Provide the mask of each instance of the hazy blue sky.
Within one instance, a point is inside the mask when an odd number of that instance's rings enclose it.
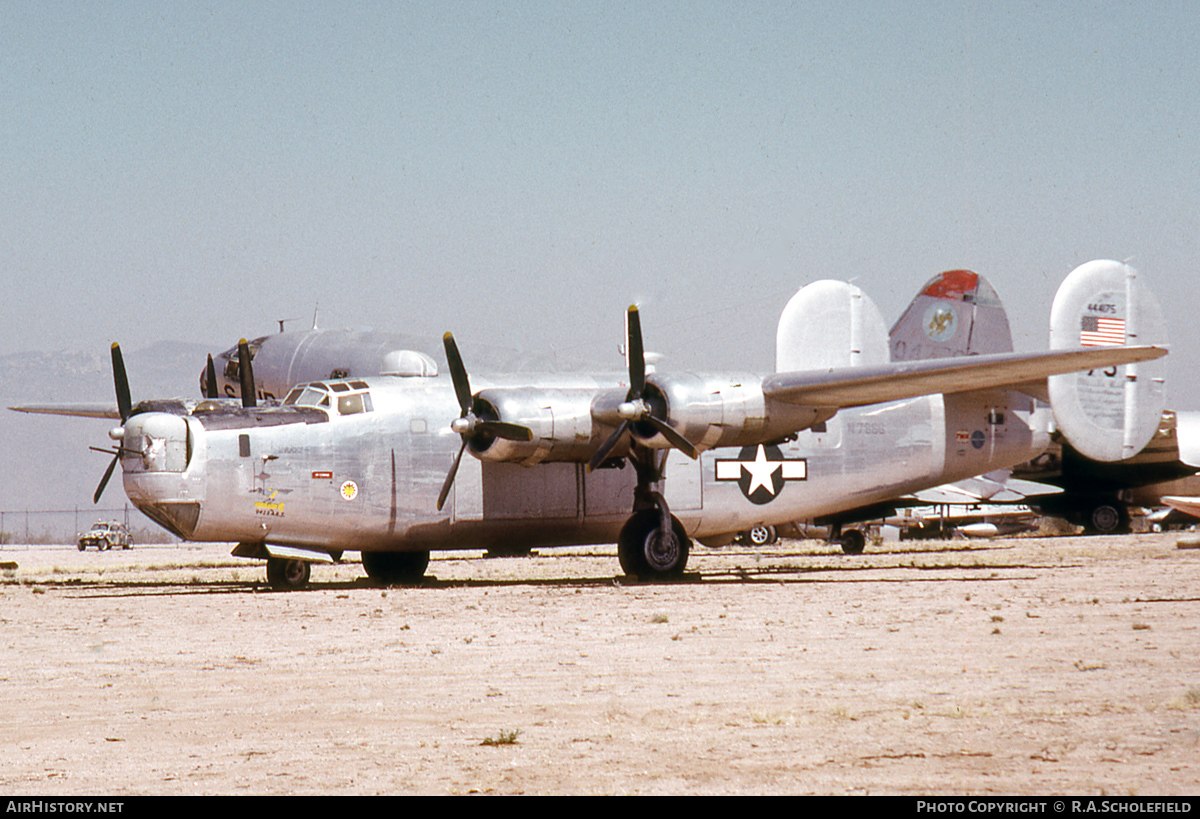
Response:
[[[166,337],[227,346],[319,307],[326,326],[369,325],[595,356],[608,355],[620,341],[624,305],[641,302],[648,347],[668,355],[662,366],[770,368],[778,312],[797,287],[818,278],[855,279],[892,321],[927,277],[947,268],[969,267],[989,276],[1008,306],[1019,350],[1044,348],[1050,298],[1066,272],[1090,258],[1132,259],[1164,301],[1173,343],[1170,397],[1178,408],[1200,407],[1197,271],[1200,267],[1200,12],[1194,3],[906,3],[500,3],[5,3],[0,42],[0,278],[0,355],[26,349],[105,349],[113,339],[132,349]]]

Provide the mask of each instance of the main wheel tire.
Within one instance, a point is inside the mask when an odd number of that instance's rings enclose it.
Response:
[[[661,515],[656,509],[638,511],[627,521],[618,538],[618,555],[621,568],[626,574],[648,580],[677,578],[683,574],[690,551],[690,541],[683,526],[675,516],[671,517],[671,531],[664,537],[660,529]]]
[[[79,543],[78,546],[78,550],[82,552],[85,551],[86,547],[84,543]]]
[[[859,555],[864,551],[865,545],[865,537],[861,530],[855,529],[849,529],[844,531],[839,540],[843,552],[848,555]]]
[[[750,529],[746,534],[746,539],[749,545],[756,546],[764,546],[772,544],[777,540],[777,536],[775,528],[769,525],[759,525]]]
[[[1113,534],[1122,531],[1126,524],[1124,512],[1118,505],[1109,503],[1102,503],[1093,508],[1088,516],[1088,524],[1085,528],[1089,531],[1099,534]]]
[[[411,585],[419,583],[424,577],[429,561],[429,551],[420,552],[362,552],[362,562],[367,575],[373,580],[388,586],[397,585]]]
[[[289,591],[302,589],[307,586],[310,578],[311,569],[310,564],[306,561],[282,558],[269,558],[266,565],[268,582],[273,589],[280,591]]]

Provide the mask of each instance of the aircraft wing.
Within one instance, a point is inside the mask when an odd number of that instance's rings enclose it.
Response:
[[[1200,518],[1200,497],[1174,496],[1164,496],[1160,499],[1172,508],[1192,517]]]
[[[27,413],[115,419],[120,420],[120,415],[116,404],[89,403],[62,403],[58,404],[34,404],[8,407],[12,410]]]
[[[982,476],[913,493],[909,496],[924,504],[949,504],[956,505],[986,502],[990,504],[1018,504],[1027,502],[1028,497],[1058,494],[1064,492],[1060,487],[1029,481],[1010,478],[1002,482],[993,481]]]
[[[1098,369],[1160,358],[1168,353],[1165,348],[1150,346],[1085,348],[1028,354],[1003,354],[972,356],[950,359],[898,362],[880,366],[835,369],[827,372],[809,371],[777,373],[763,380],[763,392],[769,398],[794,405],[844,408],[868,405],[938,393],[949,394],[1001,388],[1014,388],[1033,382],[1043,382],[1047,377],[1088,369]]]

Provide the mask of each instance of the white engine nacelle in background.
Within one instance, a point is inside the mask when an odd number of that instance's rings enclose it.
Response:
[[[1048,388],[1057,427],[1076,450],[1097,461],[1116,461],[1135,455],[1149,442],[1157,430],[1165,402],[1165,360],[1159,360],[1050,377]],[[1050,342],[1051,349],[1130,345],[1166,345],[1167,331],[1157,298],[1140,280],[1135,269],[1119,262],[1102,260],[1085,263],[1071,272],[1059,288],[1051,309]]]

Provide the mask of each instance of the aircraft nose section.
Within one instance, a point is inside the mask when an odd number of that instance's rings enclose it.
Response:
[[[127,496],[136,507],[165,529],[184,539],[192,539],[199,521],[203,496],[202,464],[194,463],[195,441],[197,421],[166,413],[146,413],[132,416],[125,424],[122,446],[123,481]]]

